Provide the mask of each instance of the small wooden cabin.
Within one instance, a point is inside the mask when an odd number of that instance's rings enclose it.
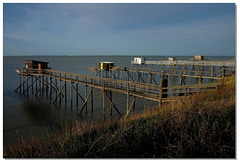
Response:
[[[133,63],[136,64],[144,64],[145,62],[145,58],[143,57],[135,57]]]
[[[26,69],[36,69],[40,70],[43,69],[47,69],[48,67],[48,63],[50,62],[41,61],[31,60],[27,60],[25,61],[26,63]]]
[[[114,62],[100,62],[99,65],[100,70],[111,70],[114,66]]]
[[[42,61],[30,60],[26,60],[26,69],[47,69],[48,68],[48,64],[49,62]]]
[[[176,58],[172,57],[170,57],[169,56],[168,61],[176,61]]]
[[[195,60],[204,60],[204,56],[200,55],[195,55]]]

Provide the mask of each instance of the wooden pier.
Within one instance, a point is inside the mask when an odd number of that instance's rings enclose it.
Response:
[[[168,77],[178,77],[180,85],[185,83],[186,78],[194,78],[198,80],[201,85],[204,79],[217,80],[222,78],[226,76],[229,76],[235,73],[235,62],[231,61],[222,62],[212,61],[176,61],[172,62],[168,61],[148,61],[150,62],[144,61],[148,63],[140,65],[138,64],[134,64],[130,67],[119,66],[108,71],[107,72],[96,67],[95,70],[96,76],[102,77],[106,77],[116,79],[130,81],[134,81],[138,82],[151,84],[160,85],[160,80],[161,76]]]
[[[187,94],[199,92],[210,91],[217,88],[218,85],[215,83],[201,84],[192,85],[170,86],[171,87],[165,86],[164,88],[163,82],[166,75],[162,70],[162,72],[152,71],[149,73],[153,74],[159,73],[160,77],[158,82],[151,84],[147,82],[142,82],[133,80],[129,80],[135,76],[131,73],[137,70],[129,70],[123,71],[129,75],[124,78],[117,78],[117,76],[122,69],[115,70],[115,72],[111,72],[113,74],[111,77],[95,76],[73,73],[66,72],[46,69],[28,69],[24,68],[17,71],[19,75],[19,87],[14,91],[19,91],[20,93],[29,95],[29,92],[36,96],[38,95],[43,96],[44,92],[51,99],[53,99],[53,103],[60,103],[60,105],[63,100],[67,101],[67,92],[69,91],[71,105],[73,105],[73,93],[76,92],[76,105],[79,106],[79,98],[82,102],[81,108],[78,113],[81,114],[85,108],[87,113],[87,105],[90,98],[91,98],[91,109],[93,112],[93,93],[94,89],[101,89],[103,96],[103,112],[105,112],[105,98],[109,101],[110,105],[110,116],[112,113],[112,107],[120,115],[122,114],[113,102],[112,92],[116,92],[128,95],[127,96],[126,116],[128,116],[131,111],[135,109],[136,98],[142,98],[159,102],[159,107],[164,102],[169,102],[181,98]],[[78,89],[78,85],[83,85],[85,88],[85,92],[84,96],[79,93]],[[69,90],[67,90],[67,84],[71,85]],[[109,91],[109,95],[105,92]],[[146,72],[146,70],[140,73]],[[132,100],[129,99],[132,97]]]

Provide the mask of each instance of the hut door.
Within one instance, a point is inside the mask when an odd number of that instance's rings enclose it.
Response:
[[[38,63],[38,72],[40,75],[41,71],[41,65],[42,64]]]

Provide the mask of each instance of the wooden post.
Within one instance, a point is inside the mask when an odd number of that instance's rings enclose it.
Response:
[[[112,104],[110,102],[110,116],[112,116]],[[110,101],[112,101],[112,91],[108,92],[110,93]]]
[[[28,75],[27,78],[27,96],[29,92],[28,91]],[[25,90],[24,89],[24,91],[25,91]]]
[[[32,96],[33,94],[33,76],[31,76],[32,86]]]
[[[19,82],[20,86],[19,84],[20,88],[20,95],[22,91],[21,90],[22,81],[21,80],[22,76],[21,78],[21,74],[19,74]]]
[[[57,78],[55,77],[55,82],[56,87],[55,92],[56,90],[56,97],[57,95]],[[55,75],[56,76],[56,72],[55,71]]]
[[[87,78],[85,76],[85,101],[87,98]],[[87,102],[85,106],[86,108],[86,114],[87,112]]]
[[[70,95],[71,107],[72,105],[72,74],[70,77]]]
[[[159,97],[159,109],[162,105],[162,87],[163,77],[163,73],[160,78],[160,84]]]
[[[135,113],[135,108],[136,96],[134,96],[135,99],[133,105],[133,113]]]
[[[211,66],[211,75],[213,78],[214,74],[214,68],[212,64]]]
[[[226,77],[225,76],[225,66],[222,66],[222,78]]]
[[[46,75],[46,98],[48,98],[48,87],[49,89],[48,82],[48,77]]]
[[[43,75],[41,75],[41,95],[43,98]]]
[[[51,102],[52,94],[52,76],[51,78],[50,76],[49,81],[50,89],[49,87],[50,100]]]
[[[93,114],[93,87],[91,87],[92,92],[91,93],[91,110]]]
[[[103,78],[103,95],[102,93],[103,99],[103,113],[105,113],[105,95],[104,97],[105,89],[105,80]]]
[[[129,111],[129,83],[127,83],[127,114]]]
[[[61,85],[61,73],[59,73],[59,91],[60,93]],[[59,102],[60,104],[61,102],[61,97],[60,95]]]
[[[182,85],[182,75],[178,76],[180,77],[179,84]]]
[[[65,75],[65,102],[67,102],[67,90],[66,77],[66,73]]]
[[[76,104],[78,107],[78,93],[77,95],[78,89],[78,84],[79,80],[78,82],[78,77],[76,76],[77,83],[75,84],[76,86],[76,91],[77,89],[76,96]]]
[[[36,91],[37,93],[38,89],[38,80],[39,76],[37,76],[36,81],[36,86],[35,84]]]
[[[186,64],[184,66],[184,73],[185,75],[187,71]]]
[[[25,88],[25,76],[23,74],[23,92],[24,92]],[[23,93],[23,94],[24,94],[24,93]]]

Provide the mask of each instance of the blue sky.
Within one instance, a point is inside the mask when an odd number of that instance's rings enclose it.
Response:
[[[3,52],[4,56],[32,55],[152,55],[175,56],[191,56],[197,54],[202,54],[206,56],[235,56],[235,4],[183,4],[108,4],[11,4],[5,3],[3,6]]]

